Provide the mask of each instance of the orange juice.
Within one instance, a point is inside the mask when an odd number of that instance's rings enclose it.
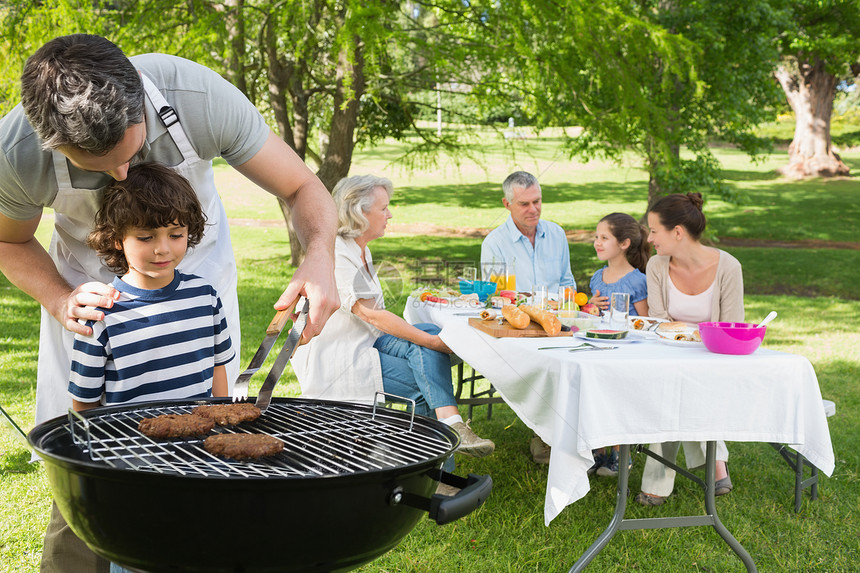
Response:
[[[507,276],[506,289],[512,291],[516,291],[516,274],[508,274]]]

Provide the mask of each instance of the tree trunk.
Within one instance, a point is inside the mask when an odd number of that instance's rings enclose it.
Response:
[[[243,13],[245,6],[245,0],[224,0],[226,27],[229,35],[228,39],[230,46],[228,65],[227,71],[228,75],[227,79],[252,101],[254,94],[249,93],[244,66],[247,59],[246,50],[245,17]]]
[[[830,128],[833,100],[837,78],[826,71],[825,63],[817,58],[812,62],[802,60],[785,59],[774,74],[785,92],[788,101],[795,115],[795,128],[794,137],[789,147],[789,164],[779,169],[783,175],[794,178],[802,178],[816,176],[828,176],[849,175],[849,169],[832,150]]]
[[[343,47],[339,53],[337,69],[337,82],[333,105],[334,110],[329,131],[329,143],[321,166],[317,174],[327,189],[331,190],[338,181],[348,175],[354,144],[354,133],[359,111],[359,102],[365,87],[362,48],[360,38],[355,38],[353,58],[349,57],[348,46]],[[346,82],[347,76],[352,81]]]
[[[649,136],[645,143],[646,167],[649,175],[648,188],[648,199],[646,211],[640,222],[647,223],[646,215],[649,208],[660,198],[673,191],[665,180],[665,176],[660,177],[665,171],[665,165],[678,165],[680,160],[680,146],[673,144],[664,147],[654,138]]]
[[[648,197],[647,209],[649,208],[661,197],[666,194],[661,189],[660,184],[653,170],[653,166],[649,168]]]
[[[269,100],[278,130],[286,143],[296,150],[300,158],[304,159],[304,144],[300,149],[296,142],[287,103],[291,83],[295,82],[295,67],[294,63],[282,61],[278,52],[277,30],[271,17],[266,24],[265,33],[265,43],[268,65]],[[288,234],[290,249],[290,264],[297,267],[304,260],[305,251],[292,224],[291,211],[286,202],[279,198],[278,203],[285,221]]]

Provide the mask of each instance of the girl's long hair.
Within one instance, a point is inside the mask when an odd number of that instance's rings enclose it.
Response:
[[[651,245],[647,242],[648,232],[646,227],[627,214],[615,212],[603,217],[599,222],[606,222],[612,234],[620,244],[629,238],[630,245],[626,252],[626,258],[631,265],[644,273],[651,254]]]

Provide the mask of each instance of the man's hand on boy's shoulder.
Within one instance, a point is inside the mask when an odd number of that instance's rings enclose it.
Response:
[[[85,335],[92,335],[92,329],[78,320],[86,321],[90,320],[99,321],[104,319],[104,312],[100,309],[111,308],[120,295],[120,292],[110,285],[94,281],[82,284],[68,294],[59,306],[61,315],[55,317],[66,329],[74,333]]]

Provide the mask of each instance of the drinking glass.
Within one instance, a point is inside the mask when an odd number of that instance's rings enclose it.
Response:
[[[612,293],[610,300],[609,317],[609,328],[616,330],[626,330],[629,313],[630,293],[618,293]]]
[[[477,278],[477,267],[463,267],[463,279],[465,280],[474,282]]]
[[[516,292],[516,259],[515,257],[506,262],[506,290],[508,290]]]
[[[535,286],[532,301],[532,305],[539,309],[545,310],[549,308],[548,297],[548,290],[547,286]]]
[[[559,317],[565,316],[568,317],[576,317],[577,307],[574,299],[576,292],[574,288],[570,286],[560,286],[558,290],[558,313]]]
[[[494,262],[481,264],[482,274],[482,280],[497,283],[497,292],[505,290],[507,282],[506,273],[506,264],[503,262]]]

